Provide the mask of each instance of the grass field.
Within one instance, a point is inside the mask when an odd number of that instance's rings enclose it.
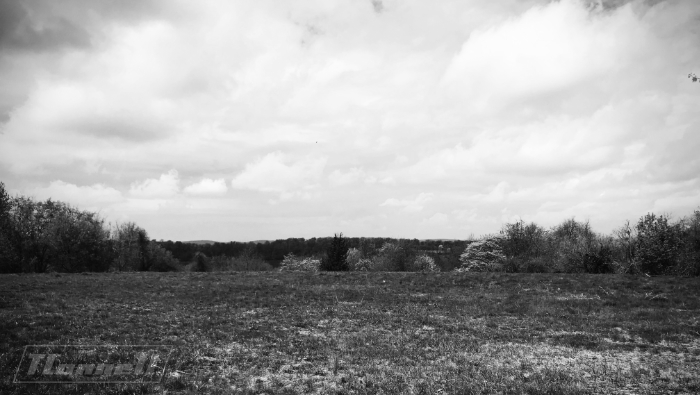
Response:
[[[700,393],[700,278],[690,278],[593,275],[472,273],[263,273],[135,273],[15,275],[0,275],[0,394],[39,393],[258,393],[281,394],[308,393],[497,393],[564,394],[611,393]],[[175,350],[161,385],[49,384],[12,384],[25,344],[170,344]]]

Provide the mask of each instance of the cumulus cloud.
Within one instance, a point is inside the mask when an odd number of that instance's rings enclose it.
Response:
[[[51,199],[68,203],[84,209],[98,210],[116,204],[123,202],[125,199],[120,191],[102,184],[98,184],[83,186],[79,186],[59,180],[54,180],[48,186],[36,188],[29,191],[30,194],[40,200]]]
[[[185,194],[197,196],[221,196],[225,195],[228,189],[225,180],[223,178],[215,180],[209,179],[204,179],[197,183],[185,187],[183,191]]]
[[[307,157],[290,163],[281,152],[274,152],[266,155],[258,160],[246,165],[244,170],[231,181],[232,188],[257,190],[263,192],[285,192],[312,187],[321,179],[327,159],[323,158],[315,158]]]
[[[413,199],[402,199],[390,198],[385,200],[380,206],[399,207],[408,212],[417,212],[423,210],[426,203],[433,199],[433,193],[421,193]]]
[[[365,173],[362,169],[358,168],[350,168],[347,172],[343,172],[339,170],[334,170],[328,177],[329,181],[332,186],[340,186],[352,184],[357,182],[362,179]]]
[[[110,212],[142,223],[156,237],[187,239],[204,214],[218,218],[211,226],[212,239],[240,238],[311,237],[334,233],[348,225],[356,235],[411,236],[405,213],[442,238],[495,232],[504,220],[522,217],[549,225],[567,217],[590,218],[594,227],[604,232],[653,210],[691,211],[699,189],[700,89],[686,78],[689,72],[700,74],[699,2],[695,0],[523,0],[442,2],[329,0],[320,2],[226,1],[191,2],[133,1],[40,1],[0,3],[0,114],[0,177],[12,191],[62,196],[85,205],[101,199]],[[244,229],[231,234],[233,222]],[[176,169],[162,174],[152,169]]]
[[[132,184],[129,190],[129,194],[134,197],[141,198],[170,198],[176,196],[179,191],[179,176],[177,170],[172,169],[167,173],[163,174],[157,179],[147,179],[142,182]]]

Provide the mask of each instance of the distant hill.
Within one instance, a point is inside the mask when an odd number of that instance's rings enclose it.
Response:
[[[200,245],[207,245],[217,243],[216,241],[206,240],[194,240],[192,241],[183,241],[183,243],[186,243]]]

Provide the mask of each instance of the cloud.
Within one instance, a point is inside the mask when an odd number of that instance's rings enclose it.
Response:
[[[360,168],[352,168],[344,173],[339,170],[334,170],[328,177],[329,181],[332,186],[338,186],[349,185],[357,182],[364,177],[364,171]]]
[[[215,180],[209,179],[204,179],[197,183],[185,187],[183,191],[185,194],[197,196],[221,196],[225,195],[228,189],[225,180],[223,178]]]
[[[167,173],[163,174],[157,179],[148,179],[140,183],[136,183],[132,184],[129,190],[129,194],[134,197],[146,199],[157,198],[171,198],[177,195],[179,191],[179,178],[177,170],[172,169]]]
[[[115,189],[102,184],[96,184],[89,186],[79,186],[59,180],[54,180],[46,187],[36,188],[30,191],[30,194],[40,200],[51,199],[57,201],[63,201],[84,209],[98,210],[125,201],[122,193]]]
[[[433,199],[433,193],[421,193],[413,199],[402,199],[390,198],[385,200],[380,206],[399,207],[408,212],[417,212],[422,211],[426,203]]]
[[[590,218],[596,230],[605,231],[654,209],[691,212],[700,180],[700,133],[700,89],[686,78],[690,71],[700,75],[700,2],[693,0],[658,1],[636,0],[523,0],[442,2],[329,0],[320,2],[210,1],[199,3],[128,0],[61,1],[39,0],[28,2],[2,2],[0,14],[0,112],[0,177],[9,189],[27,193],[38,190],[72,199],[95,192],[70,189],[103,186],[105,213],[137,222],[157,238],[265,239],[279,237],[317,237],[350,228],[357,235],[441,237],[455,238],[498,231],[502,221],[521,217],[551,225],[565,217]],[[191,236],[206,215],[212,235]],[[61,179],[75,187],[53,185]]]
[[[246,165],[244,170],[231,181],[232,188],[256,190],[263,192],[285,192],[312,187],[320,181],[327,159],[323,158],[313,158],[307,157],[290,163],[281,152],[274,152],[266,155],[258,160]]]

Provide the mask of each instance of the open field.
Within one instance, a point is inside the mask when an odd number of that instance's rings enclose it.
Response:
[[[644,393],[700,393],[700,278],[648,277],[589,275],[474,273],[261,273],[105,273],[25,275],[0,275],[0,393],[152,393],[259,393],[282,394],[307,393],[527,393],[531,394]],[[176,346],[162,385],[49,385],[11,384],[25,344],[170,344]]]

